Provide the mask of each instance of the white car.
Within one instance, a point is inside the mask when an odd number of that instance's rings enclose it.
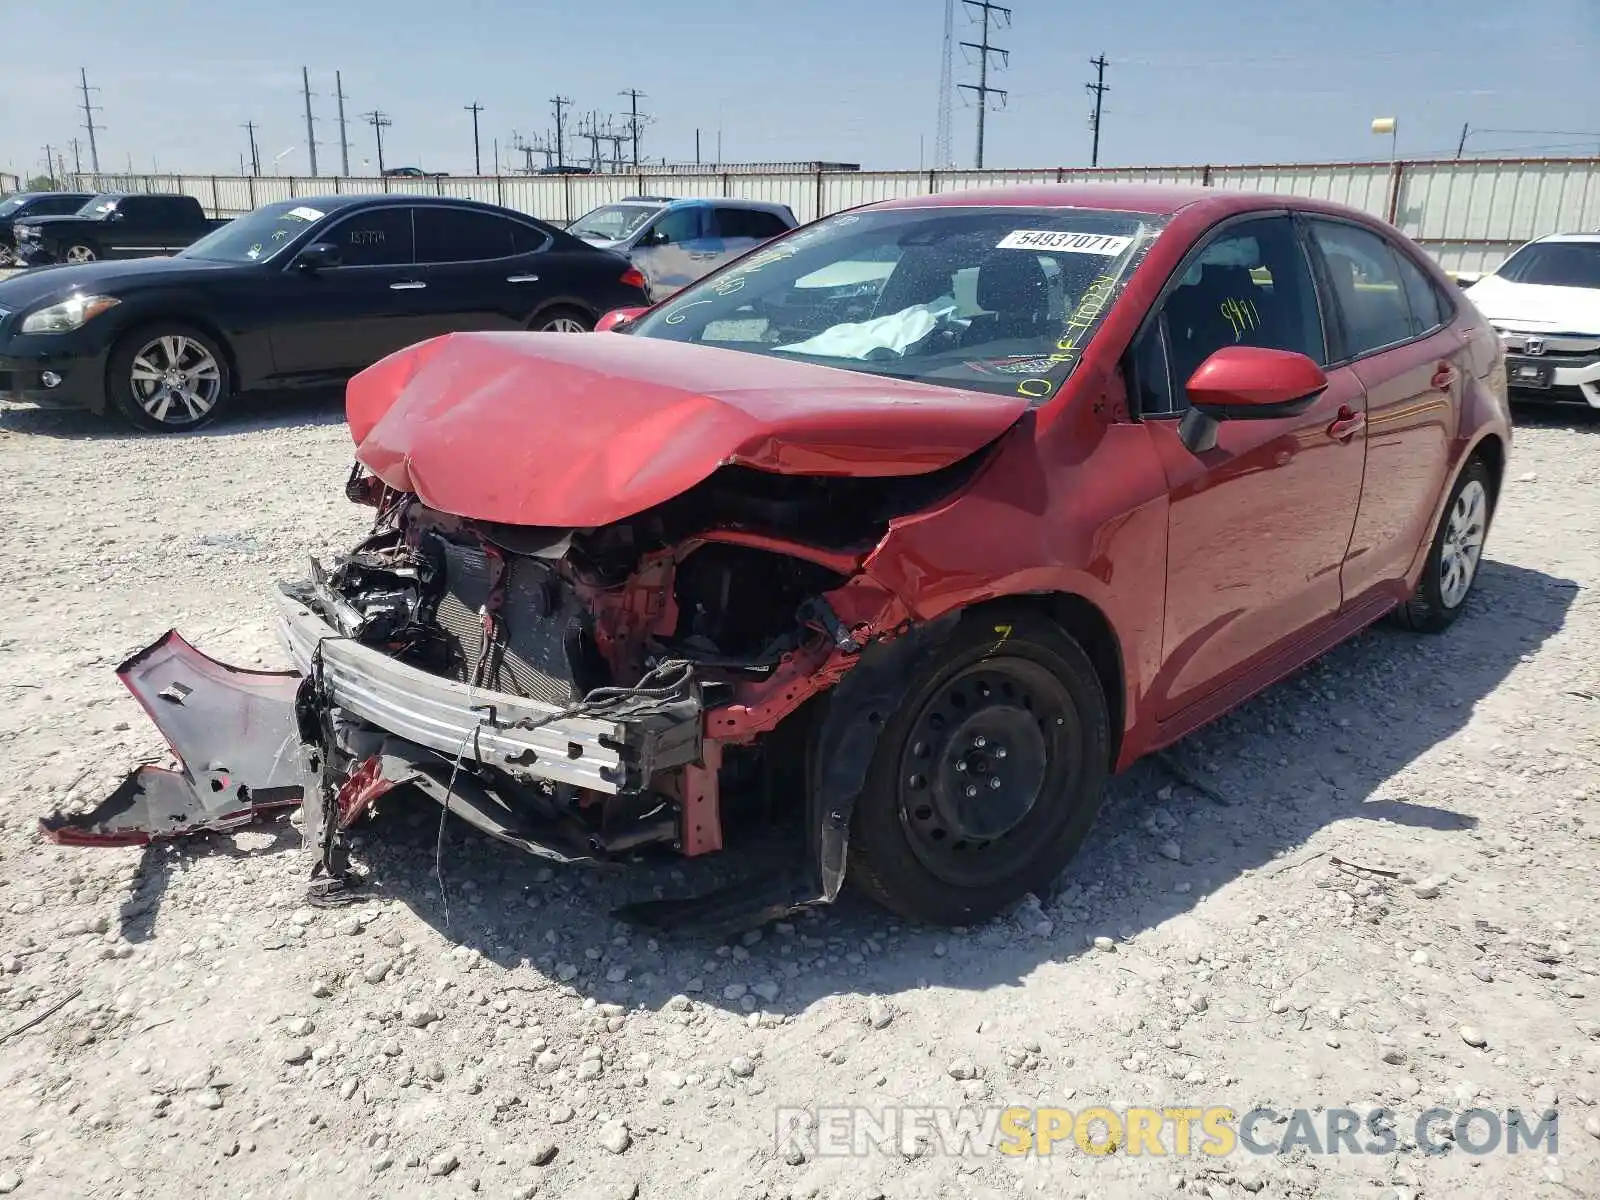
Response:
[[[1580,400],[1600,410],[1600,233],[1551,235],[1523,245],[1494,272],[1470,284],[1469,297],[1500,335],[1506,348],[1508,385],[1515,391],[1538,393],[1549,400]]]

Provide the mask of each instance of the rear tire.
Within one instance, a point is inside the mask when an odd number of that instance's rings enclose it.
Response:
[[[538,313],[529,324],[529,330],[537,332],[574,333],[593,331],[595,320],[582,310],[571,306],[557,306]]]
[[[1462,470],[1453,487],[1431,544],[1422,575],[1413,596],[1395,611],[1396,622],[1416,632],[1437,633],[1449,627],[1461,613],[1476,581],[1482,553],[1493,512],[1493,489],[1489,471],[1481,459],[1473,457]]]
[[[110,405],[125,422],[142,431],[166,433],[189,431],[211,422],[231,398],[232,382],[227,359],[213,337],[195,328],[174,322],[164,322],[127,333],[116,345],[110,357],[107,372],[107,389]]]
[[[914,681],[903,706],[886,721],[853,818],[848,879],[879,904],[906,919],[944,925],[976,923],[1002,912],[1030,892],[1044,892],[1070,862],[1091,827],[1104,792],[1110,764],[1109,710],[1097,672],[1081,647],[1055,625],[1032,612],[995,610],[963,620],[939,660]]]
[[[89,243],[75,243],[68,246],[63,254],[62,261],[69,264],[78,264],[96,261],[99,257],[97,248]]]

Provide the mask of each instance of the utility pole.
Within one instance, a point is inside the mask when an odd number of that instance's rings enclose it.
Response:
[[[392,120],[380,110],[374,110],[362,116],[372,127],[375,133],[379,176],[384,175],[383,134],[383,129],[392,126]]]
[[[500,159],[498,149],[498,138],[494,138],[493,143],[494,173],[497,178],[500,174]]]
[[[472,114],[474,154],[474,176],[482,176],[479,130],[479,115],[485,108],[475,100],[472,104],[463,107]]]
[[[1007,95],[1007,91],[987,85],[990,55],[998,55],[1001,66],[1009,66],[1009,51],[993,45],[989,41],[991,22],[997,20],[1001,26],[1010,25],[1011,10],[993,3],[989,0],[962,0],[963,4],[979,14],[974,19],[981,21],[982,34],[980,43],[962,42],[963,47],[978,52],[979,81],[976,85],[962,84],[960,89],[976,93],[977,102],[977,126],[976,167],[981,169],[984,163],[985,123],[989,95],[993,94],[999,96],[1003,105]]]
[[[697,166],[701,164],[701,132],[699,128],[695,129],[695,162]]]
[[[1470,131],[1468,123],[1464,123],[1461,132],[1455,157],[1459,159],[1463,157],[1464,149]]]
[[[952,144],[952,107],[954,42],[953,27],[955,0],[945,0],[942,52],[934,154],[934,166],[938,169],[946,169],[953,165]]]
[[[555,148],[556,161],[554,165],[558,168],[564,166],[564,110],[572,104],[571,99],[559,95],[550,99],[554,109],[555,123]]]
[[[44,152],[44,164],[52,186],[53,188],[56,184],[55,172],[56,168],[52,145],[47,143],[43,146]]]
[[[645,98],[645,93],[635,89],[627,89],[618,94],[629,97],[630,101],[630,117],[629,126],[632,144],[632,165],[636,170],[639,166],[639,136],[641,117],[638,108],[638,102],[641,98]]]
[[[81,140],[75,137],[69,142],[73,149],[74,159],[74,175],[82,175],[81,149]]]
[[[1095,96],[1093,109],[1090,119],[1090,123],[1093,135],[1091,166],[1098,166],[1103,97],[1109,89],[1104,82],[1105,69],[1109,65],[1103,53],[1090,61],[1090,65],[1095,66],[1097,71],[1096,81],[1085,85],[1086,89]]]
[[[247,121],[243,126],[247,131],[249,139],[251,170],[253,175],[259,177],[261,173],[259,154],[255,134],[256,127],[253,121]]]
[[[316,149],[317,144],[314,135],[314,120],[311,102],[313,94],[310,90],[308,69],[304,65],[302,69],[303,79],[303,88],[308,145],[310,173],[312,177],[317,177],[318,171]]]
[[[92,169],[97,176],[100,170],[96,136],[97,128],[93,115],[95,111],[100,111],[99,106],[91,105],[89,93],[100,89],[91,89],[87,83],[86,69],[80,67],[80,86],[86,128],[89,140]],[[105,128],[101,125],[98,129]]]
[[[341,173],[345,178],[350,176],[347,131],[344,103],[348,97],[342,92],[342,73],[336,70],[336,88],[338,120],[340,132],[341,164]]]

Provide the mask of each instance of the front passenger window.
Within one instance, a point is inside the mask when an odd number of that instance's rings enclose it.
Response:
[[[347,267],[412,265],[414,247],[411,209],[407,207],[395,206],[361,212],[344,220],[326,237],[341,250],[341,265]]]
[[[1140,413],[1146,416],[1172,415],[1187,409],[1186,384],[1197,368],[1216,351],[1232,344],[1300,352],[1321,365],[1327,358],[1319,309],[1309,266],[1294,225],[1286,215],[1246,220],[1225,228],[1193,258],[1157,313],[1152,315],[1131,354]]]
[[[646,245],[676,244],[696,240],[700,235],[700,224],[701,210],[697,208],[682,208],[667,212],[657,219],[649,234],[643,239]]]
[[[1330,283],[1341,313],[1344,337],[1342,358],[1353,358],[1410,340],[1417,332],[1395,255],[1386,241],[1376,233],[1352,224],[1317,219],[1312,221],[1313,237],[1327,267]]]

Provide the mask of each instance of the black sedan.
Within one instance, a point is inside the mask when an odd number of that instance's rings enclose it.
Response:
[[[215,417],[238,391],[336,384],[394,351],[436,335],[471,330],[587,331],[606,310],[648,304],[641,275],[626,261],[523,214],[471,201],[405,195],[296,199],[265,206],[211,233],[174,257],[40,268],[0,283],[0,396],[118,414],[138,428],[162,432],[193,428]]]

